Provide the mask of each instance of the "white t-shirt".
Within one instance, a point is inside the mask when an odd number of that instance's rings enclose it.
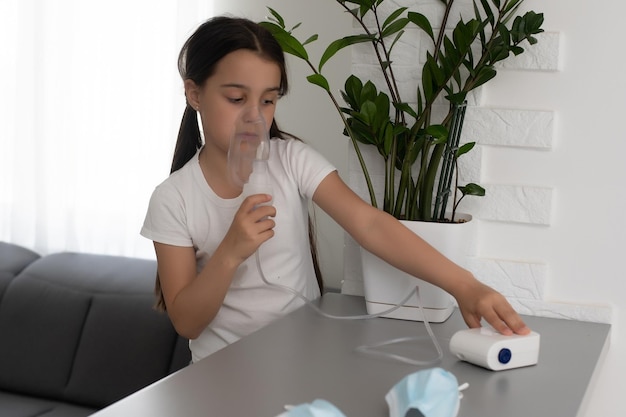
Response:
[[[272,184],[272,205],[276,206],[275,236],[259,247],[260,264],[267,280],[295,289],[310,300],[320,295],[313,267],[308,237],[308,212],[309,202],[321,181],[335,169],[323,156],[302,142],[292,139],[271,139],[268,169]],[[141,235],[156,242],[177,246],[195,247],[198,272],[214,252],[225,236],[244,197],[224,199],[216,195],[205,180],[199,164],[198,152],[185,166],[171,175],[153,191]],[[262,282],[254,254],[239,266],[218,314],[198,338],[189,342],[194,362],[255,331],[274,320],[301,306],[303,301],[281,288]]]

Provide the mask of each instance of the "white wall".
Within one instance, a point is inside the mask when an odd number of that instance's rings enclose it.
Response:
[[[551,220],[548,226],[525,229],[519,226],[487,222],[482,229],[481,250],[484,256],[510,256],[516,251],[527,253],[531,259],[542,259],[548,267],[545,300],[552,303],[570,303],[570,308],[585,318],[593,319],[593,311],[608,305],[612,307],[612,343],[598,378],[592,388],[585,416],[626,416],[626,405],[619,398],[624,386],[620,383],[621,371],[626,370],[626,360],[617,352],[624,352],[626,337],[623,327],[626,303],[624,296],[626,284],[621,275],[621,257],[626,244],[624,211],[626,202],[622,184],[626,174],[626,167],[619,159],[626,150],[626,129],[620,121],[625,107],[622,98],[626,90],[623,76],[626,65],[626,56],[615,52],[621,50],[618,29],[626,6],[622,3],[555,0],[551,1],[527,0],[524,7],[545,12],[545,30],[560,34],[560,59],[558,72],[530,72],[504,71],[485,89],[484,106],[554,111],[554,139],[551,149],[545,152],[512,153],[503,148],[492,148],[487,156],[486,179],[546,186],[553,190]]]
[[[620,398],[623,388],[621,371],[626,370],[626,360],[619,353],[625,351],[626,337],[624,333],[626,281],[622,278],[621,257],[626,246],[626,199],[623,182],[626,177],[626,167],[619,158],[626,153],[623,94],[626,90],[626,60],[620,40],[621,19],[626,11],[626,4],[604,0],[590,2],[579,0],[526,0],[525,8],[545,13],[544,30],[559,36],[558,71],[534,71],[502,70],[496,79],[483,89],[480,106],[487,109],[494,108],[543,111],[553,115],[550,147],[542,151],[513,149],[505,146],[488,146],[483,149],[481,182],[546,188],[550,190],[548,221],[532,224],[489,219],[480,221],[479,254],[480,258],[517,259],[522,258],[529,264],[543,265],[541,304],[535,304],[537,314],[542,314],[545,306],[554,314],[600,321],[612,321],[612,342],[600,372],[591,389],[584,416],[626,416],[626,405]],[[283,100],[279,113],[280,121],[286,129],[303,137],[337,165],[342,175],[348,174],[347,142],[340,133],[341,127],[335,113],[320,90],[303,81],[305,67],[291,59],[291,96]],[[303,21],[302,34],[320,33],[319,49],[337,36],[350,32],[349,23],[333,1],[277,0],[224,0],[215,10],[260,19],[265,15],[265,4],[276,8],[292,23]],[[325,275],[331,286],[340,287],[343,274],[343,235],[337,226],[323,216],[320,226],[320,236]],[[343,55],[328,66],[332,81],[338,90],[350,69],[350,58]],[[398,3],[414,4],[406,0]]]
[[[626,57],[616,51],[623,49],[620,37],[621,18],[626,11],[626,4],[608,1],[588,2],[581,0],[555,0],[548,2],[530,0],[528,6],[543,10],[546,16],[546,28],[562,33],[561,72],[553,74],[531,74],[520,80],[510,73],[498,80],[488,90],[489,103],[509,103],[555,110],[557,114],[556,139],[553,152],[543,160],[527,167],[528,175],[554,187],[555,195],[553,222],[546,232],[542,246],[550,268],[548,295],[551,299],[580,304],[608,303],[613,306],[613,323],[611,347],[590,399],[587,416],[626,416],[626,406],[620,398],[622,392],[621,371],[626,370],[626,362],[620,352],[625,352],[626,336],[624,332],[626,282],[622,278],[621,260],[626,243],[624,211],[626,202],[622,184],[626,174],[626,167],[620,158],[626,152],[626,129],[622,123],[624,104]]]

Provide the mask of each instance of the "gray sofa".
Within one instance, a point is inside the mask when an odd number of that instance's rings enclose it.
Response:
[[[112,256],[71,253],[57,253],[42,257],[25,248],[0,241],[0,417],[28,417],[32,416],[63,417],[86,416],[186,366],[191,361],[187,340],[178,336],[166,315],[153,310],[153,291],[156,265],[154,261]]]

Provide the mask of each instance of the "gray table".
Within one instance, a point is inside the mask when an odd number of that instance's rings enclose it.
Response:
[[[335,320],[322,317],[310,308],[304,307],[228,347],[100,411],[97,417],[124,416],[145,417],[200,416],[236,417],[259,416],[273,417],[284,411],[283,405],[310,402],[319,397],[333,403],[349,417],[387,417],[388,409],[384,397],[391,387],[405,376],[421,368],[356,352],[354,348],[406,336],[427,336],[423,323],[380,318],[354,321]],[[444,351],[444,358],[438,365],[455,374],[460,383],[469,382],[461,403],[459,417],[576,416],[609,337],[610,325],[545,318],[524,317],[528,325],[542,335],[539,364],[530,367],[494,372],[457,360],[448,350],[449,339],[457,330],[466,328],[457,310],[445,323],[431,325]],[[339,315],[363,314],[365,310],[363,298],[327,293],[320,302],[324,311]],[[436,354],[431,342],[424,340],[401,352],[417,359],[432,359]]]

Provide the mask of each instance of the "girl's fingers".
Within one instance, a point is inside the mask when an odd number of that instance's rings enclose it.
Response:
[[[245,198],[241,206],[241,207],[245,212],[249,212],[270,202],[271,202],[272,198],[269,194],[254,194]]]
[[[504,298],[503,301],[495,305],[484,314],[484,318],[495,330],[504,335],[518,334],[523,335],[528,334],[530,330],[523,321],[522,319]]]
[[[531,332],[530,330],[516,311],[507,302],[505,306],[501,307],[502,311],[498,313],[498,315],[502,323],[508,327],[513,333],[521,335],[525,335]]]
[[[464,301],[468,302],[468,304],[459,303],[462,310],[464,319],[469,328],[476,328],[481,326],[481,320],[483,319],[495,330],[504,335],[518,334],[523,335],[530,333],[530,330],[519,315],[508,302],[505,297],[488,287],[483,285],[480,290],[473,293],[465,294]]]

